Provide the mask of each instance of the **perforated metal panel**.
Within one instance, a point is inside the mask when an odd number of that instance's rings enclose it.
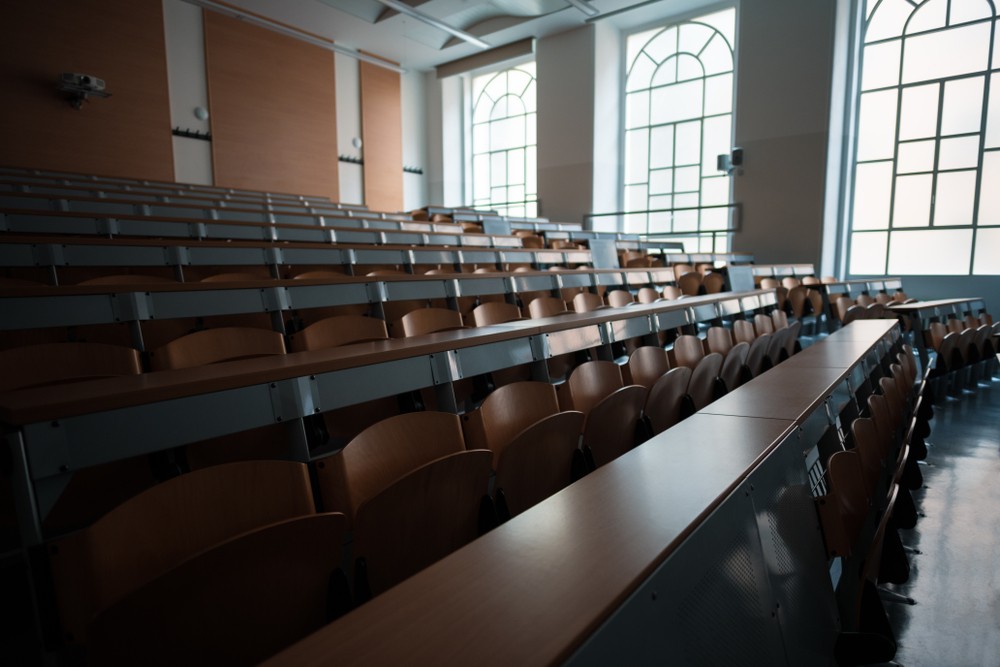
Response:
[[[817,516],[809,490],[806,464],[806,446],[798,433],[791,434],[625,602],[567,661],[572,665],[643,664],[751,666],[794,665],[832,665],[833,646],[839,627],[835,601]]]

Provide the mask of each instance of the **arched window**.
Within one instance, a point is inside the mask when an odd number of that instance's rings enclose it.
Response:
[[[472,82],[473,113],[472,118],[472,149],[473,203],[476,208],[490,208],[504,215],[535,217],[537,213],[536,124],[536,92],[535,63],[531,62],[503,71],[475,77]]]
[[[997,47],[998,20],[993,0],[866,0],[865,7],[849,251],[847,272],[853,275],[960,274],[1000,274],[1000,51]]]
[[[725,208],[706,209],[700,207],[730,204],[731,178],[717,168],[717,155],[730,153],[733,117],[735,9],[728,9],[699,18],[633,35],[627,39],[625,106],[624,210],[629,211],[660,211],[625,216],[624,232],[662,232],[689,236],[699,251],[728,251],[729,234],[717,233],[729,227],[729,210]]]

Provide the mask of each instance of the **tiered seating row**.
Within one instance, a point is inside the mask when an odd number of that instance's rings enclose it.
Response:
[[[842,442],[845,427],[840,420],[844,407],[856,404],[857,379],[875,375],[898,348],[899,328],[892,322],[857,322],[813,346],[817,352],[798,355],[723,397],[683,422],[620,457],[282,653],[265,664],[312,664],[334,659],[349,664],[450,661],[459,664],[597,664],[654,661],[668,654],[703,663],[806,664],[830,662],[839,627],[837,603],[830,577],[831,565],[818,525],[805,463],[818,459],[819,441]],[[454,628],[476,639],[462,642]],[[371,641],[372,636],[392,637],[392,641]],[[431,609],[418,601],[436,599]]]
[[[389,340],[137,376],[75,383],[53,392],[43,387],[5,393],[0,400],[0,420],[21,430],[13,437],[22,457],[18,470],[27,474],[25,491],[35,489],[34,516],[24,517],[25,542],[32,545],[40,539],[39,513],[51,507],[73,470],[276,423],[288,424],[296,458],[305,461],[311,456],[300,419],[322,412],[425,388],[435,388],[441,406],[456,410],[452,382],[514,366],[541,362],[554,356],[608,346],[614,343],[773,306],[773,293],[756,292],[697,297],[678,302],[662,302],[545,318],[398,340]],[[543,362],[539,372],[546,375]]]
[[[55,184],[86,187],[97,185],[103,189],[145,191],[155,194],[164,192],[191,193],[209,193],[258,200],[276,200],[296,202],[315,202],[325,204],[331,203],[327,196],[307,196],[296,194],[263,192],[259,191],[193,184],[113,177],[55,171],[0,166],[0,173],[12,179],[45,186]],[[365,210],[364,206],[350,206],[356,210]]]

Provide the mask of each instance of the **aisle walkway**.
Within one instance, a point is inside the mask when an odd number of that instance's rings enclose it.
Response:
[[[915,529],[901,532],[904,543],[923,552],[910,557],[911,575],[909,582],[894,589],[917,600],[917,606],[886,603],[898,643],[896,662],[908,667],[975,667],[1000,665],[1000,380],[994,380],[989,387],[980,386],[978,390],[936,405],[926,467],[922,466],[925,488],[913,495],[924,515]]]

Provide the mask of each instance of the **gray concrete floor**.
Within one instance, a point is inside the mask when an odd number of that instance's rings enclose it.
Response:
[[[914,529],[900,531],[904,543],[923,552],[910,556],[911,574],[908,583],[890,588],[917,600],[915,607],[885,602],[898,643],[896,662],[907,667],[1000,667],[1000,378],[971,392],[936,403],[926,467],[921,465],[925,488],[913,493],[922,516]]]

